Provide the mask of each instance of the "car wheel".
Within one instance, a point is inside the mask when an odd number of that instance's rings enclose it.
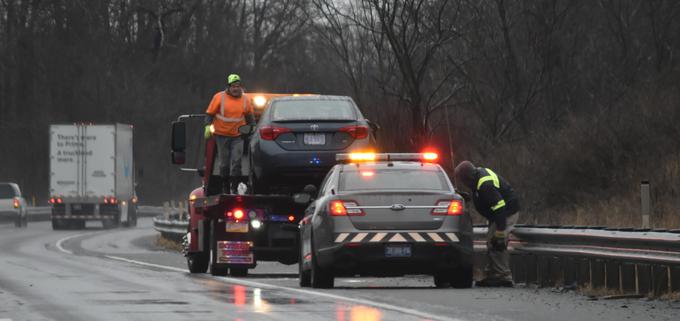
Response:
[[[232,277],[246,277],[248,274],[248,268],[231,268],[229,272]]]
[[[300,251],[298,263],[299,267],[299,283],[300,287],[310,287],[311,285],[311,271],[305,271],[303,268],[303,259],[302,251]]]
[[[470,266],[460,266],[452,271],[450,275],[450,282],[452,287],[460,289],[465,288],[471,288],[473,283],[473,268]]]
[[[451,286],[450,281],[451,276],[449,274],[452,272],[448,271],[439,271],[434,273],[434,283],[437,288],[447,288]]]
[[[208,269],[210,261],[210,257],[208,253],[202,252],[200,253],[188,254],[186,259],[188,268],[191,273],[206,273]]]
[[[316,260],[316,256],[313,249],[312,252],[312,260],[311,277],[310,275],[311,283],[312,288],[334,288],[334,276],[330,270],[319,267]]]

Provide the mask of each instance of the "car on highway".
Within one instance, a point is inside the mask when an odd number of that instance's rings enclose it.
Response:
[[[299,280],[302,287],[328,288],[334,286],[334,278],[341,276],[399,276],[411,274],[433,275],[436,287],[468,288],[472,286],[473,256],[472,223],[463,197],[457,193],[444,170],[436,162],[437,153],[380,154],[366,153],[337,154],[338,164],[331,169],[323,181],[314,201],[307,207],[304,218],[299,223],[300,237]]]
[[[253,194],[264,194],[283,189],[284,193],[298,190],[308,184],[318,185],[328,171],[335,163],[335,154],[358,150],[371,150],[375,144],[374,133],[377,127],[365,118],[351,97],[322,95],[297,95],[274,98],[268,104],[249,140],[249,184]]]
[[[18,185],[14,183],[0,183],[0,220],[5,221],[13,221],[16,227],[27,227],[27,201],[22,197],[20,189]]]

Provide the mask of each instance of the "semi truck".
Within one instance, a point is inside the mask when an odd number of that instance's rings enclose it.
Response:
[[[137,221],[136,206],[137,200],[134,188],[133,125],[125,124],[55,124],[50,126],[50,180],[49,189],[52,226],[54,230],[71,229],[84,229],[87,221],[101,221],[104,228],[115,228],[123,223],[129,226],[136,226]]]
[[[298,242],[299,238],[298,223],[304,216],[304,212],[309,202],[313,186],[306,187],[307,191],[261,195],[245,193],[235,194],[226,194],[222,192],[222,181],[218,171],[216,142],[214,138],[202,139],[204,114],[180,115],[172,125],[171,159],[173,164],[184,165],[187,159],[199,159],[196,168],[185,168],[181,170],[196,172],[202,179],[202,186],[194,189],[188,196],[188,211],[190,215],[187,233],[184,237],[183,247],[189,271],[193,273],[205,273],[209,271],[212,275],[246,276],[249,270],[256,267],[258,261],[274,261],[289,265],[297,263],[299,258]],[[279,94],[249,94],[247,98],[252,99],[256,108],[262,109],[266,102],[275,97],[286,96]],[[248,148],[245,148],[242,164],[242,179],[246,181],[250,170]],[[199,124],[191,131],[200,143],[196,146],[187,146],[187,124]],[[244,138],[253,128],[249,124],[241,128]]]

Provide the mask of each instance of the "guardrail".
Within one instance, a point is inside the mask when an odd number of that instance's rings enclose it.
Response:
[[[509,244],[513,277],[516,282],[548,287],[574,288],[579,287],[602,288],[621,293],[658,296],[666,293],[680,291],[680,230],[644,229],[610,229],[602,227],[567,227],[518,225],[512,232]],[[175,217],[169,218],[159,216],[154,218],[154,228],[167,238],[178,241],[186,234],[188,222]],[[486,248],[485,236],[487,231],[486,227],[474,227],[476,262],[476,266],[484,266],[486,259],[484,255]]]
[[[571,226],[567,227],[518,225],[513,231],[509,243],[513,276],[516,282],[545,286],[605,288],[616,292],[658,296],[666,293],[680,291],[680,230],[646,229],[614,229],[599,227]],[[486,227],[475,227],[475,243],[476,251],[484,251],[486,247],[484,237],[486,233]],[[478,263],[483,264],[485,260],[479,255]]]

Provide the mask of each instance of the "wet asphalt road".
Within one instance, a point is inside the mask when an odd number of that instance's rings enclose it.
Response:
[[[237,279],[188,274],[181,254],[164,250],[155,245],[157,234],[152,228],[151,219],[142,219],[137,229],[102,230],[93,225],[84,231],[52,231],[48,222],[31,223],[27,229],[16,229],[11,225],[0,225],[0,320],[194,320],[246,321],[257,320],[326,320],[349,321],[406,320],[627,320],[677,320],[680,315],[680,303],[640,299],[595,301],[574,293],[559,293],[553,290],[522,287],[511,289],[435,289],[430,277],[419,276],[398,278],[344,278],[336,280],[336,289],[326,290],[300,289],[297,284],[297,267],[263,262],[246,278]]]

